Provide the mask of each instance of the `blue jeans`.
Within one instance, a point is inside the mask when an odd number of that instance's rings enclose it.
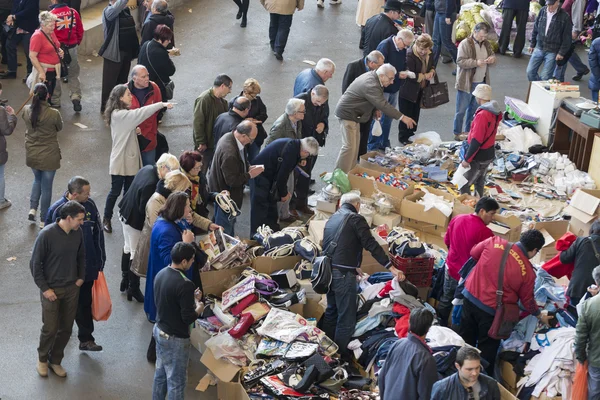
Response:
[[[40,221],[45,221],[47,211],[51,204],[52,188],[54,178],[56,171],[44,171],[31,168],[34,175],[34,180],[30,197],[30,209],[34,209],[37,210],[40,205],[40,199],[41,197]]]
[[[168,393],[168,400],[175,400],[184,399],[185,390],[187,378],[187,371],[190,348],[190,338],[179,338],[171,336],[168,339],[160,335],[160,330],[155,323],[153,330],[153,335],[156,342],[156,366],[154,378],[152,400],[164,400]]]
[[[271,48],[276,52],[280,54],[283,54],[288,38],[292,21],[293,15],[285,15],[270,13],[269,35]]]
[[[389,136],[392,120],[393,119],[383,114],[380,120],[382,131],[382,135],[378,137],[370,135],[372,131],[369,132],[368,147],[368,151],[379,150],[379,149],[383,150],[387,147],[392,147],[389,140]],[[397,108],[398,102],[398,92],[392,93],[385,93],[384,91],[384,96],[387,102],[391,105]],[[372,128],[373,124],[371,124],[371,130]]]
[[[237,218],[232,216],[230,220],[230,215],[226,213],[220,208],[216,202],[214,205],[215,213],[213,222],[218,225],[222,227],[224,232],[225,233],[230,236],[234,236],[234,230],[236,219]]]
[[[574,52],[568,61],[568,64],[571,64],[575,70],[577,74],[583,74],[589,71],[588,67],[584,64],[578,55]],[[562,82],[564,82],[565,75],[567,68],[567,64],[561,66],[556,65],[553,76],[558,79]]]
[[[341,355],[348,355],[349,351],[347,347],[352,338],[356,324],[357,302],[357,290],[356,271],[352,269],[342,272],[336,268],[332,268],[332,280],[329,292],[327,294],[327,308],[325,312],[322,329],[339,347],[339,351]]]
[[[477,85],[483,82],[473,82],[471,86],[471,91],[468,93],[457,89],[456,100],[456,107],[454,121],[454,126],[453,130],[455,135],[459,135],[463,132],[469,132],[474,115],[478,107],[476,97],[471,94]],[[466,121],[463,128],[463,123],[466,112]]]
[[[125,195],[135,176],[129,176],[111,175],[111,188],[107,197],[105,205],[104,214],[104,218],[110,220],[112,217],[115,204],[121,192],[121,189],[123,189],[123,196]]]
[[[433,65],[436,66],[441,53],[441,46],[443,45],[450,54],[454,63],[456,63],[457,57],[457,49],[453,42],[451,37],[452,31],[452,25],[446,24],[445,20],[447,16],[445,13],[436,13],[434,18],[433,39],[434,44],[433,49]]]
[[[141,154],[142,162],[143,166],[152,165],[154,165],[156,160],[155,158],[156,156],[156,148],[154,149],[149,151],[141,152]]]
[[[0,165],[0,201],[4,200],[5,198],[5,175],[4,170],[5,172],[5,164],[1,164],[3,165]]]
[[[600,396],[600,368],[589,366],[588,371],[588,400],[597,400]]]
[[[17,48],[20,43],[23,48],[26,57],[27,67],[27,74],[30,74],[32,70],[32,64],[29,55],[30,40],[33,33],[29,33],[27,34],[14,34],[11,38],[7,40],[6,47],[7,54],[8,72],[15,72],[16,74],[18,64],[17,59]]]
[[[599,91],[597,90],[591,90],[592,99],[594,102],[598,102],[599,95]]]
[[[552,78],[556,64],[556,60],[555,60],[557,53],[545,52],[538,48],[536,48],[532,54],[527,67],[527,76],[529,81],[533,81],[548,80]],[[544,64],[541,75],[538,74],[538,69]]]

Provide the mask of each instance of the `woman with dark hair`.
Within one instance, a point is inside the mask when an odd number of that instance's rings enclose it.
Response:
[[[267,109],[260,96],[261,91],[261,87],[258,81],[253,78],[249,78],[244,82],[243,89],[239,96],[234,97],[229,104],[230,110],[238,97],[242,96],[250,100],[250,108],[248,112],[247,119],[251,119],[256,124],[258,131],[255,141],[246,147],[248,154],[248,161],[251,163],[253,159],[257,156],[260,151],[262,145],[267,136],[266,130],[263,125],[268,118]]]
[[[192,184],[190,197],[192,210],[203,217],[208,219],[209,211],[206,205],[214,202],[214,194],[207,191],[208,185],[205,175],[201,173],[202,161],[202,156],[200,152],[196,151],[184,151],[179,160],[181,168],[185,173]]]
[[[40,220],[40,228],[44,227],[47,211],[51,203],[53,180],[56,172],[60,167],[61,154],[57,137],[58,132],[64,127],[60,112],[48,105],[49,92],[45,84],[39,83],[33,87],[33,96],[31,105],[25,106],[22,118],[26,125],[25,139],[26,165],[32,169],[34,177],[30,199],[30,208],[28,220],[35,223],[37,210],[41,199]]]
[[[141,123],[163,107],[172,108],[172,104],[163,102],[156,103],[129,111],[132,101],[132,95],[127,86],[122,84],[114,87],[106,104],[104,116],[106,123],[111,128],[112,146],[110,158],[109,171],[111,178],[111,188],[106,201],[104,212],[104,219],[110,221],[112,217],[115,203],[121,191],[125,194],[138,171],[143,166],[137,136],[141,133],[137,127]]]
[[[236,19],[242,19],[240,26],[244,29],[247,25],[247,14],[250,0],[233,0],[236,4],[238,7],[238,12],[236,16]]]
[[[154,32],[154,39],[147,41],[142,45],[138,59],[138,63],[145,66],[148,71],[150,80],[159,86],[163,100],[170,100],[172,97],[167,95],[166,86],[171,80],[171,76],[176,72],[176,68],[169,55],[168,46],[173,42],[173,31],[167,26],[163,24],[157,26]]]

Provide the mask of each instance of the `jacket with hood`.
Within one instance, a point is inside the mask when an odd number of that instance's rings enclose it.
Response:
[[[154,39],[154,33],[157,26],[163,24],[170,28],[174,33],[174,17],[169,10],[165,12],[157,14],[151,14],[148,18],[144,23],[142,27],[140,45],[142,45],[147,41]],[[167,48],[169,49],[175,47],[175,40],[173,35],[173,39]]]
[[[30,105],[25,106],[22,115],[26,125],[25,138],[26,164],[28,167],[44,171],[57,171],[60,167],[61,153],[58,140],[58,132],[62,130],[63,126],[63,121],[59,111],[51,107],[45,102],[40,102],[41,108],[35,130],[32,125],[31,118],[32,109]]]
[[[469,146],[465,154],[465,159],[467,162],[476,161],[487,161],[495,159],[495,144],[496,132],[503,115],[502,111],[496,101],[493,100],[480,106],[476,112],[467,139]]]
[[[547,10],[547,6],[544,6],[540,11],[535,21],[531,41],[530,47],[539,49],[545,52],[553,53],[557,53],[564,56],[570,48],[572,43],[572,25],[571,18],[562,8],[558,8],[546,32]]]
[[[64,3],[53,5],[49,7],[51,13],[57,16],[56,27],[54,31],[60,43],[69,46],[75,46],[80,44],[83,38],[84,33],[84,29],[80,15],[78,12]]]
[[[158,121],[157,118],[158,111],[157,111],[138,125],[141,131],[141,135],[151,142],[142,150],[145,152],[150,151],[156,148],[157,144]],[[150,81],[149,84],[150,88],[144,99],[144,103],[140,104],[137,96],[133,95],[131,105],[129,109],[132,110],[138,109],[146,106],[158,103],[162,103],[162,97],[160,89],[156,83]],[[133,79],[128,84],[129,90],[133,93],[134,86]]]
[[[469,400],[469,394],[461,382],[457,372],[446,378],[437,382],[433,386],[431,400],[445,400],[449,399],[454,400]],[[481,373],[478,378],[478,382],[480,386],[479,397],[480,400],[500,400],[501,398],[499,387],[497,382],[493,379]]]

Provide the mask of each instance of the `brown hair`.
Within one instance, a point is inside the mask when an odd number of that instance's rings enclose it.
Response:
[[[185,212],[185,208],[188,200],[188,196],[185,192],[177,191],[169,195],[166,202],[160,210],[159,209],[158,215],[168,221],[174,222],[184,217]]]
[[[433,46],[433,42],[431,36],[428,34],[424,33],[424,34],[419,35],[416,40],[415,43],[416,46],[422,49],[426,49],[434,47]]]
[[[257,95],[261,93],[261,87],[259,83],[256,79],[252,78],[248,78],[244,83],[243,87],[243,91],[247,93]]]

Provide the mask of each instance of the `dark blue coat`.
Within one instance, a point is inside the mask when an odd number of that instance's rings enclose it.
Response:
[[[433,386],[433,390],[431,400],[445,400],[449,399],[454,400],[469,400],[469,394],[462,384],[459,379],[458,373],[456,373],[440,381],[436,382]],[[493,379],[480,373],[478,380],[480,385],[479,400],[500,400],[501,398],[499,387],[497,382]]]
[[[39,26],[38,16],[39,12],[39,0],[15,0],[11,11],[11,15],[14,15],[16,20],[15,26],[24,30],[32,34]]]
[[[504,0],[503,3],[503,8],[509,9],[520,10],[529,10],[530,2],[530,0]]]
[[[590,46],[590,50],[588,55],[589,67],[591,71],[591,75],[588,82],[588,87],[592,90],[600,90],[600,38],[595,38]]]
[[[296,96],[301,93],[311,91],[315,86],[320,84],[323,85],[325,84],[314,68],[312,69],[306,69],[300,72],[297,76],[295,80],[294,87],[294,91],[293,95]]]
[[[397,93],[399,90],[401,81],[398,75],[399,72],[406,70],[406,49],[398,50],[393,40],[395,34],[382,41],[377,47],[377,50],[383,54],[385,58],[385,62],[390,64],[396,68],[397,72],[393,83],[384,89],[384,93]]]
[[[93,281],[97,279],[99,271],[103,271],[106,259],[105,245],[103,232],[100,215],[94,201],[90,197],[83,205],[86,211],[84,222],[82,229],[84,239],[86,266],[85,282]],[[60,210],[69,200],[64,196],[54,203],[48,210],[45,223],[47,225],[57,221],[59,217]]]
[[[267,179],[271,184],[277,180],[277,188],[279,193],[288,193],[287,187],[287,183],[289,175],[295,168],[301,160],[300,153],[301,145],[299,139],[282,138],[272,142],[263,149],[253,161],[253,165],[264,165],[265,170],[260,176]],[[278,168],[279,164],[278,159],[282,158],[281,166]]]

